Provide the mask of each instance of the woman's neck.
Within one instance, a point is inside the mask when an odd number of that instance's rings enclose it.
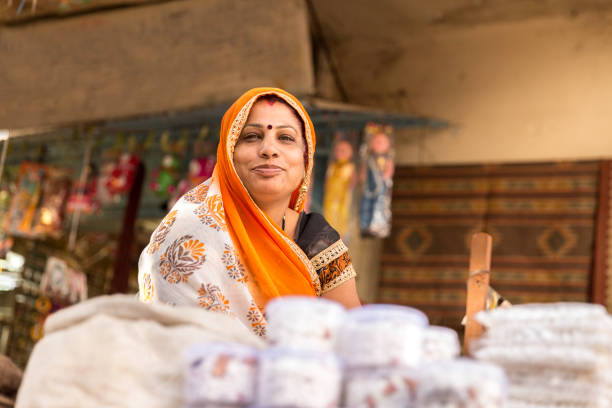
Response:
[[[274,203],[270,204],[257,204],[260,208],[272,221],[282,228],[283,226],[283,219],[286,215],[288,207],[288,203]]]

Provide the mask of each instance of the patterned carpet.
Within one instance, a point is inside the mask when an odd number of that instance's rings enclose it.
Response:
[[[589,300],[598,192],[599,162],[564,162],[477,166],[401,167],[397,169],[394,182],[392,231],[383,248],[379,301],[414,306],[426,312],[432,323],[459,329],[465,310],[465,293],[469,256],[469,242],[473,232],[484,231],[493,235],[492,286],[513,303]]]

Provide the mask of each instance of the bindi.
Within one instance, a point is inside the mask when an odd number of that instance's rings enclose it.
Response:
[[[268,104],[268,105],[272,106],[274,105],[276,101],[267,99],[265,100]]]
[[[268,126],[267,124],[267,129],[271,130],[273,127],[273,126],[269,124]]]

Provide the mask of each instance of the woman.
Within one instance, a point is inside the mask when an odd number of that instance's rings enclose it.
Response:
[[[273,88],[256,88],[248,91],[235,101],[223,117],[217,154],[217,163],[211,178],[184,195],[156,229],[141,256],[139,264],[140,299],[145,302],[163,302],[178,305],[199,305],[209,310],[225,312],[239,319],[258,335],[265,335],[266,324],[262,311],[268,301],[276,296],[291,295],[320,296],[337,301],[348,307],[360,306],[355,287],[355,274],[346,247],[335,230],[319,214],[307,214],[302,211],[313,166],[315,135],[311,120],[298,100],[284,90]]]

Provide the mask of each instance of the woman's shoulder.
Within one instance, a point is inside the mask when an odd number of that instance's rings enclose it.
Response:
[[[323,215],[313,212],[311,213],[301,212],[296,230],[296,242],[309,258],[311,258],[335,243],[340,240],[340,235],[328,222]]]

